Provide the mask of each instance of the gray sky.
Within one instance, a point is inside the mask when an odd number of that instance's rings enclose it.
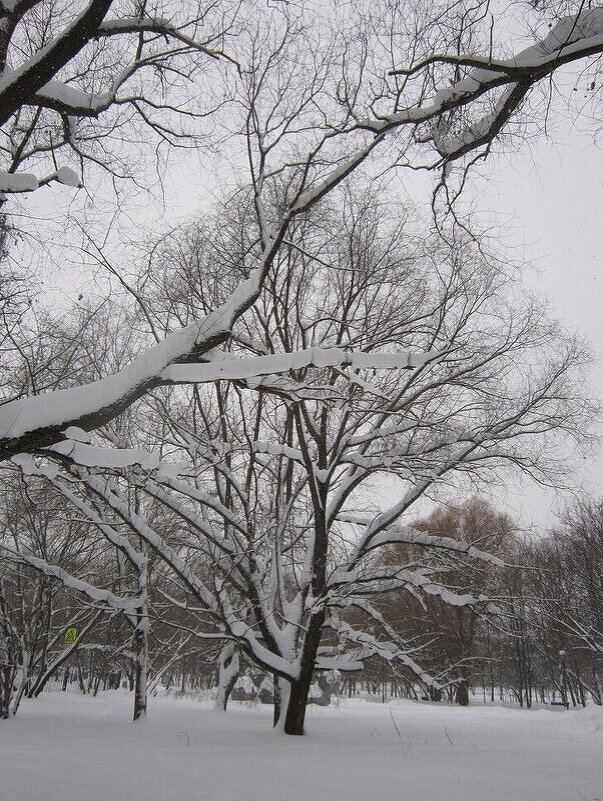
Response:
[[[594,362],[591,372],[591,392],[603,401],[603,254],[601,246],[603,227],[603,151],[594,144],[592,132],[581,135],[570,122],[557,127],[553,141],[542,137],[529,148],[526,144],[518,154],[506,154],[492,160],[480,179],[474,179],[471,190],[479,206],[504,229],[503,235],[514,255],[524,262],[523,272],[526,285],[550,301],[550,314],[570,329],[582,334],[590,341]],[[508,492],[509,512],[519,514],[523,525],[555,523],[555,515],[571,497],[559,493],[541,491],[527,483]],[[590,458],[578,460],[581,466],[575,471],[575,484],[593,495],[603,494],[603,455],[599,446]]]

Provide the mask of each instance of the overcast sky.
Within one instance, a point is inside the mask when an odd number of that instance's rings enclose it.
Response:
[[[591,374],[591,392],[603,400],[603,252],[601,243],[603,234],[603,150],[594,144],[592,132],[580,135],[570,122],[556,130],[553,141],[542,138],[516,155],[505,155],[492,160],[482,179],[473,179],[472,190],[480,207],[489,212],[504,231],[504,236],[524,262],[523,272],[526,284],[550,300],[550,313],[570,328],[588,337],[594,359]],[[509,492],[509,502],[524,524],[548,525],[555,522],[555,515],[570,498],[559,493],[541,491],[528,484]],[[575,472],[575,484],[593,495],[603,495],[603,461],[601,448],[596,448],[592,458],[580,459],[581,468]]]

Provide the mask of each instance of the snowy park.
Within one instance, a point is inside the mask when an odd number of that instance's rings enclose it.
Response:
[[[603,511],[601,432],[603,385],[602,267],[603,4],[570,0],[0,0],[0,801],[601,801],[603,797]]]
[[[330,708],[312,708],[306,736],[300,740],[281,737],[272,730],[269,709],[235,702],[226,714],[215,712],[210,703],[172,696],[154,699],[151,713],[141,729],[128,722],[128,700],[125,694],[106,692],[94,698],[48,692],[37,702],[24,705],[9,740],[0,750],[1,797],[15,801],[118,801],[190,801],[298,801],[309,798],[337,801],[364,801],[368,798],[420,801],[597,801],[603,788],[603,715],[600,708],[575,711],[542,708],[531,711],[493,705],[476,705],[469,708],[405,701],[386,703],[345,699]]]

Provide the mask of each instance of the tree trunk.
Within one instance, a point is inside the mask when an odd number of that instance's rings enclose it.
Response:
[[[234,643],[228,642],[221,650],[218,661],[218,689],[214,708],[218,711],[226,711],[228,700],[239,674],[240,662],[238,649]]]
[[[10,697],[12,686],[12,672],[8,665],[0,668],[0,719],[9,719]]]
[[[136,657],[134,667],[134,700],[133,721],[146,717],[147,705],[148,642],[149,621],[147,604],[148,598],[148,570],[147,547],[143,544],[141,548],[141,553],[143,560],[139,567],[138,577],[138,590],[140,601],[140,606],[136,614],[136,626],[134,632],[134,637]]]
[[[456,700],[459,705],[464,706],[469,706],[469,698],[468,679],[463,679],[457,684],[456,696]]]
[[[286,710],[284,730],[287,735],[303,735],[306,709],[317,653],[321,638],[325,615],[324,611],[322,610],[310,618],[302,652],[299,677],[291,682],[290,692]]]
[[[146,690],[147,676],[147,633],[143,626],[139,626],[135,632],[134,637],[136,645],[136,659],[134,665],[134,700],[133,721],[136,721],[145,716],[147,708],[147,694]]]

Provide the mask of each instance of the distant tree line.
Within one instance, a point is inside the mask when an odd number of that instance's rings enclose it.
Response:
[[[603,595],[603,501],[583,501],[567,510],[559,527],[528,540],[517,532],[510,518],[482,500],[473,498],[459,506],[439,507],[416,527],[484,547],[510,562],[504,569],[455,561],[449,567],[449,586],[488,599],[487,609],[447,603],[438,596],[421,600],[398,590],[385,596],[377,603],[385,625],[414,647],[425,673],[437,680],[437,687],[397,660],[359,647],[356,654],[363,664],[352,670],[314,670],[309,703],[328,703],[333,693],[344,696],[367,695],[382,701],[398,698],[459,703],[515,703],[528,708],[541,704],[572,706],[603,703],[601,615]],[[174,600],[172,582],[155,559],[149,560],[148,640],[142,653],[136,637],[136,624],[129,611],[114,609],[110,600],[97,602],[37,568],[3,557],[0,590],[0,695],[2,718],[16,714],[23,697],[35,698],[47,688],[57,691],[76,688],[83,693],[126,687],[133,692],[138,715],[146,706],[147,692],[211,693],[224,710],[234,687],[233,699],[275,702],[273,674],[262,669],[233,643],[224,647],[220,625],[203,627],[204,636],[199,638],[201,612],[184,595]],[[29,531],[29,553],[47,561],[60,547],[62,563],[99,587],[123,591],[134,577],[120,566],[118,550],[99,552],[98,543],[83,536],[69,509],[46,492],[41,494],[17,481],[21,512],[2,521],[13,540]],[[352,626],[359,623],[353,610],[343,616]],[[379,637],[379,629],[363,626],[368,635]],[[138,669],[141,656],[145,661],[145,675]]]

